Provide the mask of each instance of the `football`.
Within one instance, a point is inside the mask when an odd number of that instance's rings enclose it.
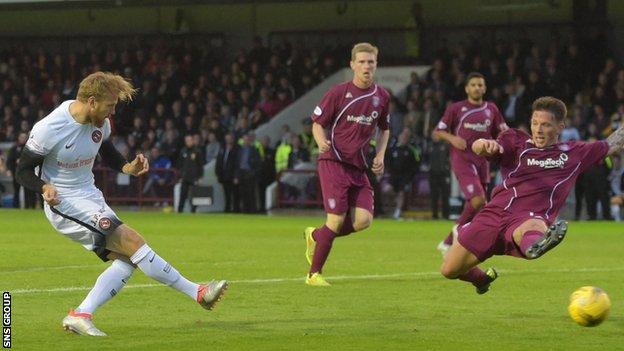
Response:
[[[589,286],[584,286],[573,292],[570,297],[570,302],[568,307],[568,311],[572,319],[578,324],[582,326],[591,327],[596,326],[603,322],[607,317],[609,313],[611,305],[610,299],[605,291],[597,287]]]

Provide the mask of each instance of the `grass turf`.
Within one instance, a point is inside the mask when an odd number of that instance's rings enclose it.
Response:
[[[533,349],[548,350],[624,349],[621,341],[623,302],[621,224],[590,222],[571,223],[568,235],[563,244],[542,258],[531,262],[509,257],[497,257],[485,263],[499,268],[500,276],[486,295],[478,296],[470,284],[443,279],[438,270],[441,259],[435,247],[450,229],[451,222],[376,220],[369,230],[336,240],[323,275],[334,285],[329,288],[308,287],[302,283],[308,267],[304,257],[303,227],[322,223],[322,218],[225,215],[184,215],[157,213],[119,213],[123,220],[142,234],[153,248],[189,279],[199,281],[221,278],[231,280],[230,288],[214,312],[207,312],[184,295],[149,279],[137,270],[124,290],[95,314],[95,324],[110,335],[106,338],[89,338],[66,333],[59,324],[69,309],[78,305],[106,265],[93,254],[55,232],[40,211],[0,210],[0,290],[12,292],[12,340],[14,349],[103,350],[179,350],[202,349],[231,350],[521,350]],[[573,324],[566,311],[569,293],[583,285],[598,285],[609,293],[613,304],[611,314],[605,323],[595,328],[584,328]]]

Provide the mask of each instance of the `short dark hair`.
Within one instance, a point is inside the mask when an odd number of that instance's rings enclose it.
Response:
[[[565,118],[567,114],[567,110],[566,106],[564,102],[556,98],[549,96],[545,96],[537,99],[533,102],[532,107],[532,112],[539,111],[544,111],[552,113],[557,121],[558,122],[562,122]]]
[[[485,76],[482,74],[478,72],[470,72],[467,76],[465,80],[465,85],[467,86],[470,80],[474,78],[478,78],[483,79],[485,80]]]

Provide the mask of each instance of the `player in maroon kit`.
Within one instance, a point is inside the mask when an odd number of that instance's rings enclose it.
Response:
[[[320,151],[318,170],[322,191],[324,206],[327,217],[325,224],[318,228],[309,227],[303,232],[306,240],[306,257],[311,266],[305,284],[316,286],[330,286],[321,274],[322,269],[331,249],[334,238],[365,229],[370,226],[373,218],[373,190],[366,175],[367,163],[366,156],[370,141],[379,126],[376,154],[370,167],[375,174],[380,175],[384,169],[384,156],[389,137],[389,115],[388,108],[390,96],[386,90],[376,84],[373,79],[376,70],[378,49],[369,43],[358,43],[352,48],[350,65],[353,72],[353,80],[333,86],[325,95],[315,109],[311,117],[313,122],[313,135]]]
[[[473,142],[480,138],[495,138],[499,132],[509,129],[496,105],[492,102],[483,100],[486,89],[484,75],[473,71],[467,76],[465,89],[468,99],[449,105],[433,133],[434,138],[444,140],[453,146],[450,150],[450,156],[451,166],[466,200],[463,211],[452,231],[442,243],[438,244],[438,248],[444,255],[450,247],[457,227],[469,222],[484,205],[486,201],[486,189],[490,180],[488,160],[474,154],[471,149]]]
[[[469,222],[458,229],[458,238],[453,242],[440,271],[447,278],[464,280],[472,283],[480,294],[487,292],[491,282],[497,278],[497,273],[491,267],[485,272],[476,266],[493,255],[506,255],[529,259],[538,258],[562,241],[567,231],[567,222],[556,219],[560,209],[580,173],[605,157],[620,151],[624,143],[624,127],[620,127],[605,140],[592,142],[569,141],[559,143],[558,138],[564,127],[564,120],[567,111],[564,102],[552,97],[541,97],[533,103],[531,122],[531,136],[517,129],[511,129],[500,134],[496,140],[480,139],[471,144],[474,154],[499,160],[504,181],[493,190],[491,201]]]

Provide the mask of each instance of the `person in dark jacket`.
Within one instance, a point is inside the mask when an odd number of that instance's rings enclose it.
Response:
[[[9,175],[13,177],[13,187],[14,191],[13,196],[13,208],[20,208],[19,197],[19,193],[21,186],[16,179],[16,171],[19,158],[23,148],[28,138],[28,134],[21,132],[19,135],[15,145],[10,148],[7,154],[7,168],[9,172]],[[34,192],[24,188],[24,208],[35,208],[37,200],[37,196]]]
[[[255,136],[250,132],[244,136],[242,145],[240,149],[238,160],[237,177],[240,183],[240,189],[242,194],[243,208],[243,212],[249,213],[253,213],[257,211],[257,177],[261,162],[261,158],[259,153],[253,142]]]
[[[185,147],[181,150],[178,162],[178,168],[181,173],[181,185],[180,201],[178,205],[178,211],[179,213],[183,212],[184,206],[188,196],[191,186],[195,185],[201,177],[203,173],[203,166],[205,163],[203,153],[200,147],[195,142],[195,137],[189,134],[184,137]],[[196,212],[196,207],[191,204],[191,212]]]
[[[224,145],[219,152],[216,161],[216,167],[215,171],[217,176],[218,181],[222,184],[224,190],[225,200],[225,212],[240,212],[239,184],[237,176],[237,172],[239,148],[235,141],[233,133],[227,133],[224,138]]]

